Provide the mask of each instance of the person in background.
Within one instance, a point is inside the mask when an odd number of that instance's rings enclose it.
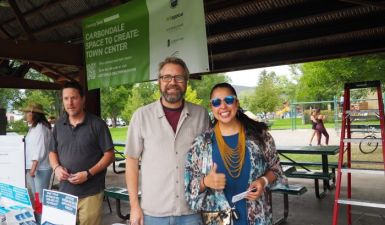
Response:
[[[59,191],[77,196],[79,197],[78,205],[77,224],[84,225],[98,225],[101,223],[103,196],[105,185],[105,179],[107,168],[114,160],[114,148],[110,132],[106,124],[102,119],[84,110],[85,104],[85,98],[82,86],[75,82],[68,82],[64,84],[62,91],[62,98],[65,112],[57,121],[53,130],[53,137],[50,146],[49,160],[56,177],[59,181]]]
[[[51,128],[50,124],[45,117],[45,113],[41,104],[35,103],[29,103],[27,107],[23,109],[29,128],[28,132],[25,138],[26,164],[26,178],[28,186],[30,187],[33,194],[38,193],[39,195],[39,199],[41,202],[43,191],[43,189],[49,189],[50,179],[52,174],[52,170],[49,164],[48,155],[48,150],[50,141],[52,137]]]
[[[56,121],[56,117],[54,116],[50,116],[48,117],[48,121],[51,125],[52,127],[53,128]]]
[[[321,113],[320,109],[316,109],[316,115],[315,117],[317,122],[316,129],[319,134],[318,133],[318,138],[317,142],[318,146],[321,146],[321,136],[324,135],[325,137],[325,144],[327,147],[329,140],[329,135],[324,125],[324,121],[326,118],[326,116],[321,114]]]
[[[175,57],[169,57],[159,64],[159,71],[158,80],[161,96],[160,100],[139,108],[133,115],[129,125],[125,152],[126,156],[126,179],[130,202],[130,225],[186,225],[201,225],[201,215],[190,210],[184,197],[184,187],[183,183],[185,158],[193,139],[209,127],[209,119],[207,111],[202,107],[184,100],[189,75],[189,71],[184,61]],[[141,158],[141,205],[139,201],[138,193],[139,183],[139,158]]]
[[[268,194],[264,189],[278,184],[287,185],[287,180],[284,176],[272,136],[268,133],[266,124],[255,121],[246,116],[241,110],[235,89],[229,83],[219,83],[212,88],[210,96],[211,100],[210,107],[215,119],[214,126],[196,138],[187,156],[185,168],[185,198],[193,211],[225,211],[233,207],[238,213],[239,219],[234,221],[236,225],[257,224],[272,225],[272,216],[268,200]],[[245,191],[249,191],[244,199],[232,204],[232,197]]]
[[[310,120],[312,124],[312,128],[313,132],[310,139],[309,146],[312,146],[312,142],[314,138],[314,136],[318,135],[317,136],[317,140],[320,135],[317,129],[316,128],[317,123],[316,116],[317,116],[316,111],[317,110],[313,109],[311,111]]]

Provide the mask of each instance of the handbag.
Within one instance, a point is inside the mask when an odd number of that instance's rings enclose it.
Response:
[[[227,209],[229,210],[217,211],[201,211],[202,220],[204,225],[231,225],[232,223],[232,209]]]

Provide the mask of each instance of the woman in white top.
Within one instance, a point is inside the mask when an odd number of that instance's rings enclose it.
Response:
[[[25,139],[26,161],[26,172],[27,182],[31,189],[33,193],[39,193],[39,197],[41,201],[43,189],[48,189],[52,172],[52,170],[49,164],[48,156],[48,152],[49,144],[51,137],[51,126],[45,117],[45,113],[41,104],[35,103],[31,103],[23,110],[26,114],[26,119],[30,128],[27,134]]]

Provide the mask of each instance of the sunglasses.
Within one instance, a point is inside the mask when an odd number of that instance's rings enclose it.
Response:
[[[230,95],[231,96],[227,96],[223,99],[218,98],[214,98],[210,100],[212,106],[215,107],[219,107],[221,104],[223,100],[226,104],[227,105],[231,105],[235,102],[236,98],[236,96]]]

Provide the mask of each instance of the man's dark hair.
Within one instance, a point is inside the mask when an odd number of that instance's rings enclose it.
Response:
[[[70,81],[71,82],[66,82],[63,87],[62,90],[66,88],[72,88],[78,90],[79,93],[82,98],[84,96],[84,92],[83,88],[78,82]]]

